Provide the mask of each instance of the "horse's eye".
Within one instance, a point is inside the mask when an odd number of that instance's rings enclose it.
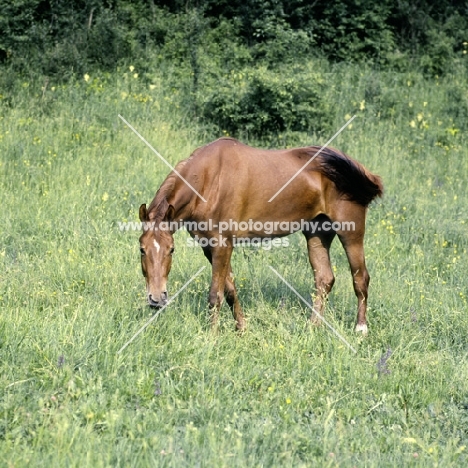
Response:
[[[171,247],[170,252],[168,252],[172,255],[174,252],[174,247]]]
[[[143,247],[140,247],[140,253],[141,255],[145,255],[145,251]]]

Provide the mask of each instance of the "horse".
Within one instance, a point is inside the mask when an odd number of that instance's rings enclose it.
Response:
[[[146,281],[147,300],[151,307],[160,308],[168,303],[167,282],[171,267],[174,248],[173,233],[184,223],[193,239],[197,239],[213,269],[208,301],[212,328],[217,328],[220,306],[225,298],[232,311],[237,330],[243,331],[247,324],[238,298],[231,266],[231,257],[237,239],[276,239],[301,230],[306,238],[309,260],[314,273],[315,289],[311,322],[317,325],[321,324],[325,303],[335,281],[328,250],[337,234],[347,255],[358,305],[355,331],[367,334],[366,312],[370,277],[365,263],[364,248],[365,221],[368,206],[375,198],[383,196],[383,184],[380,177],[371,173],[362,165],[337,149],[314,146],[289,149],[269,150],[254,148],[232,138],[220,138],[194,151],[189,158],[179,162],[162,183],[150,205],[142,204],[139,209],[139,217],[144,230],[139,240],[142,271]]]

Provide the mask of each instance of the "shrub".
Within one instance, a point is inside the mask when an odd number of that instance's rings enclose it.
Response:
[[[441,111],[452,119],[455,126],[465,131],[468,129],[468,95],[462,83],[456,83],[447,87],[445,94],[444,106]]]
[[[427,43],[420,58],[420,64],[423,71],[429,75],[442,75],[449,69],[454,57],[454,48],[455,42],[453,38],[448,35],[443,31],[436,29],[435,24],[434,27],[428,29],[426,33],[426,39]]]
[[[233,71],[216,81],[212,80],[211,86],[203,90],[204,98],[200,107],[204,118],[218,126],[220,130],[236,136],[246,134],[259,138],[267,137],[284,131],[311,132],[321,133],[330,129],[331,119],[329,108],[323,97],[325,82],[323,76],[312,70],[312,63],[307,69],[295,67],[273,71],[263,67]]]

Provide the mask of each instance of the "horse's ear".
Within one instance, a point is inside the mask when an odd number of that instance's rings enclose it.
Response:
[[[142,204],[139,209],[139,218],[141,222],[147,221],[148,219],[148,213],[146,204]]]
[[[163,218],[167,221],[171,221],[173,220],[175,211],[174,206],[169,204],[167,209],[166,211],[165,218]]]

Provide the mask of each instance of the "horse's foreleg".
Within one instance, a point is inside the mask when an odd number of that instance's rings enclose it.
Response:
[[[245,318],[242,311],[238,298],[236,288],[234,282],[231,266],[229,266],[228,275],[227,273],[225,284],[225,291],[226,300],[231,309],[234,318],[236,322],[236,326],[237,330],[241,331],[245,331]]]
[[[229,263],[229,268],[226,276],[225,283],[224,292],[226,299],[226,301],[231,309],[234,318],[236,322],[236,328],[240,331],[245,331],[245,319],[238,299],[237,292],[234,282],[231,266]],[[206,257],[212,265],[212,254],[210,249],[204,249],[204,253]],[[210,301],[210,308],[212,307]]]
[[[310,235],[304,231],[306,238],[310,263],[314,272],[316,292],[313,306],[314,310],[310,318],[312,322],[317,325],[321,324],[321,319],[317,315],[323,316],[326,299],[333,286],[335,280],[332,268],[330,263],[329,250],[335,234],[331,232]]]
[[[227,279],[230,268],[230,261],[232,253],[232,246],[225,247],[223,246],[212,247],[209,253],[204,249],[205,255],[210,261],[212,265],[212,278],[209,296],[209,305],[211,325],[213,329],[217,328],[219,320],[219,311],[224,297],[224,293]]]

